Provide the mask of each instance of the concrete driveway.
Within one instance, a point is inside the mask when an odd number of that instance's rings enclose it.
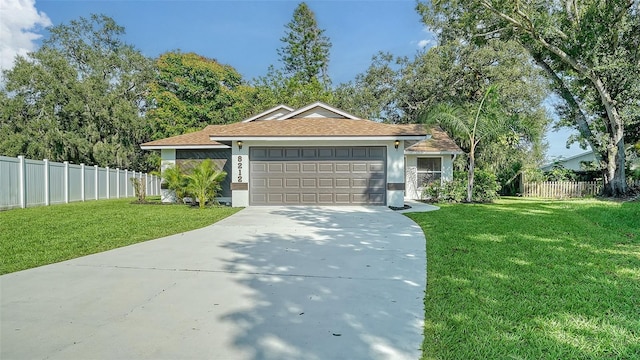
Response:
[[[250,207],[210,227],[0,277],[0,359],[399,359],[418,359],[423,335],[423,302],[426,276],[425,239],[420,228],[409,219],[384,207]]]

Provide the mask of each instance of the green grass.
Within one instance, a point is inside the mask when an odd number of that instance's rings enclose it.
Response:
[[[132,199],[121,199],[117,200],[105,200],[21,209],[0,212],[0,274],[8,273],[74,258],[161,237],[207,226],[237,212],[239,209],[222,207],[206,208],[202,210],[181,205],[147,205],[131,204]]]
[[[427,289],[425,299],[425,338],[423,346],[423,359],[640,359],[640,202],[617,203],[594,200],[556,201],[506,199],[488,205],[445,205],[437,212],[409,214],[424,230],[427,240]]]

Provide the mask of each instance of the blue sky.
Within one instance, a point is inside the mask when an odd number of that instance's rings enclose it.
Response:
[[[111,17],[126,30],[125,40],[150,57],[155,57],[164,52],[179,49],[184,52],[194,52],[233,66],[248,80],[265,74],[269,65],[279,66],[276,50],[283,44],[279,40],[284,34],[285,26],[291,19],[299,0],[226,1],[210,0],[191,1],[171,0],[136,0],[132,1],[68,0],[1,0],[0,23],[14,25],[3,32],[10,37],[0,39],[4,49],[13,47],[17,53],[34,50],[38,43],[38,36],[45,34],[47,26],[68,22],[81,16],[87,17],[92,13],[101,13]],[[425,28],[415,10],[415,0],[307,0],[307,4],[314,11],[319,25],[332,42],[329,71],[334,84],[350,81],[359,73],[364,72],[371,62],[371,57],[379,51],[391,52],[395,55],[412,57],[421,49],[435,43],[434,35]],[[569,132],[548,132],[549,156],[570,156],[584,151],[577,148],[566,150],[564,144]]]

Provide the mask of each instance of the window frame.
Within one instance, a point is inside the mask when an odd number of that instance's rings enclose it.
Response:
[[[443,168],[444,160],[443,156],[418,156],[416,159],[416,181],[418,182],[415,186],[419,189],[423,189],[427,183],[420,181],[422,174],[437,174],[440,176],[439,179],[434,179],[433,182],[440,180],[439,181],[441,186],[443,179]],[[419,164],[421,159],[438,159],[440,162],[439,171],[427,170],[420,170]]]

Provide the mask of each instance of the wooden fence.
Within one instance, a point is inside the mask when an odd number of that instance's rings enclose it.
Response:
[[[595,196],[600,193],[602,186],[602,182],[597,181],[583,182],[561,181],[557,181],[555,182],[524,182],[523,187],[522,196],[527,197],[554,198],[570,198],[590,196]],[[640,186],[640,179],[629,183],[629,186]]]

